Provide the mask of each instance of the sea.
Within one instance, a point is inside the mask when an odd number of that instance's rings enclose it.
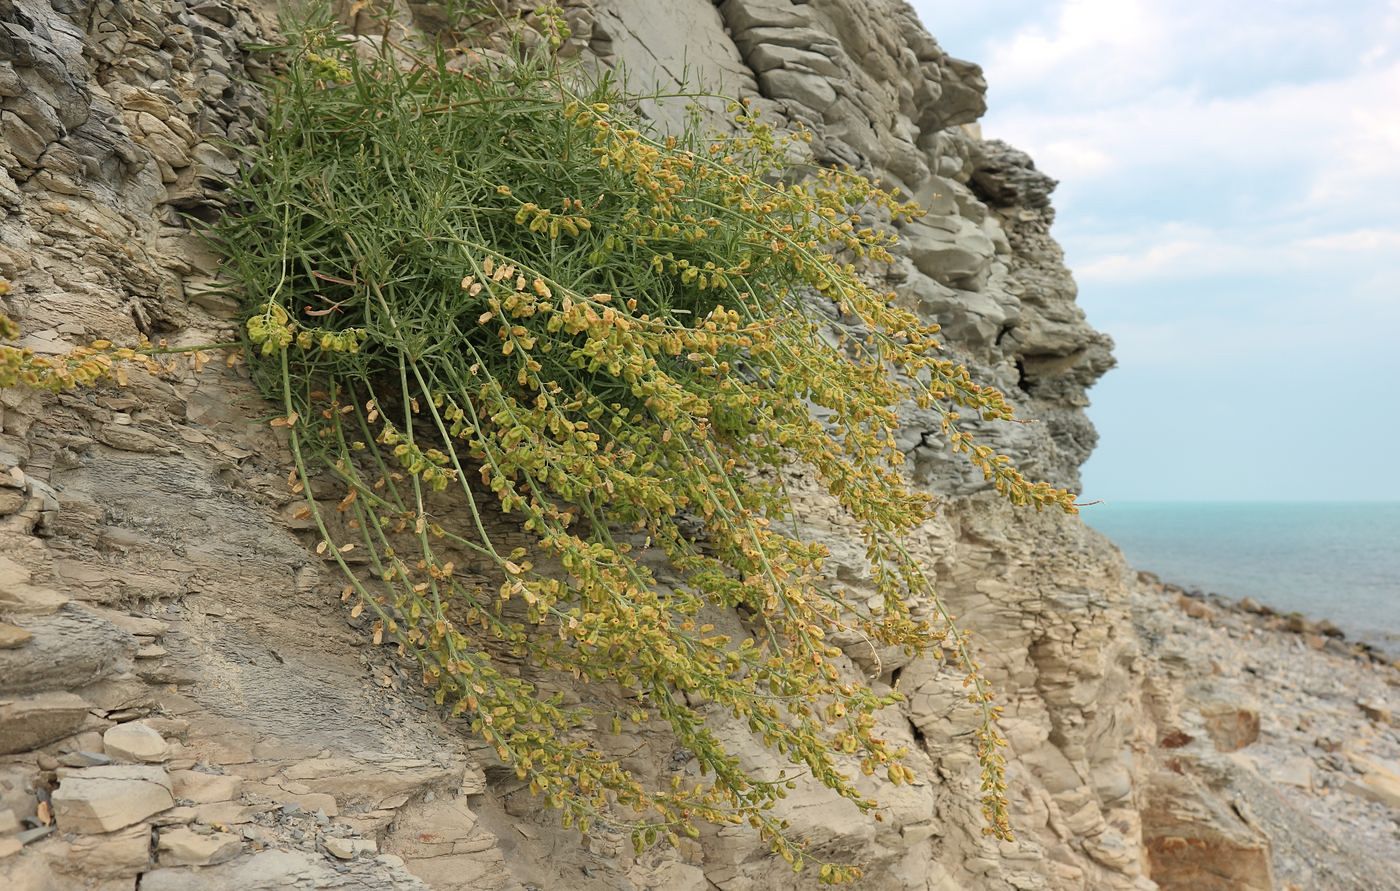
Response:
[[[1099,504],[1082,508],[1083,519],[1117,543],[1133,567],[1155,573],[1165,581],[1236,599],[1249,597],[1283,612],[1298,612],[1312,619],[1329,619],[1351,637],[1369,642],[1400,658],[1400,502],[1311,503],[1233,502],[1127,502]]]

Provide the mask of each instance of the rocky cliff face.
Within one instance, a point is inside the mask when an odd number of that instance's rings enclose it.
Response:
[[[261,421],[268,413],[237,368],[216,364],[200,373],[133,374],[129,386],[48,398],[17,392],[0,393],[0,886],[27,889],[420,888],[741,889],[809,886],[745,832],[720,830],[680,849],[633,855],[619,834],[571,834],[430,705],[399,666],[339,606],[334,576],[307,547],[284,488],[286,450]],[[908,696],[884,729],[912,749],[919,783],[880,790],[883,822],[866,822],[816,788],[787,799],[788,818],[825,853],[865,861],[868,889],[1271,888],[1268,840],[1203,783],[1179,771],[1161,780],[1159,739],[1180,721],[1179,683],[1153,668],[1130,621],[1127,576],[1116,550],[1074,518],[1011,510],[939,445],[936,419],[911,410],[903,439],[919,481],[946,497],[941,514],[914,544],[936,569],[943,596],[979,637],[989,675],[1003,695],[1018,842],[981,838],[969,712],[956,673],[850,641],[848,671]],[[902,0],[570,0],[567,54],[628,71],[634,86],[695,84],[753,100],[772,117],[813,129],[812,161],[848,163],[913,196],[930,212],[903,230],[905,245],[890,279],[905,301],[944,326],[949,349],[1011,395],[1031,423],[982,431],[1028,471],[1072,487],[1096,437],[1084,413],[1087,389],[1111,364],[1109,340],[1086,324],[1051,230],[1053,183],[1021,152],[978,133],[986,86],[976,65],[947,56]],[[24,324],[27,345],[49,353],[98,337],[198,343],[225,339],[233,306],[213,288],[218,263],[187,233],[182,215],[215,213],[239,145],[254,144],[262,105],[245,78],[258,72],[247,48],[271,32],[266,10],[229,0],[0,0],[0,274],[12,284],[3,309]],[[848,588],[862,585],[859,556],[820,497],[799,487],[798,498]],[[1198,850],[1234,865],[1227,881],[1182,871]],[[670,757],[661,731],[619,741],[649,759]],[[731,741],[758,765],[763,750],[736,734]],[[678,109],[658,102],[649,108],[664,125]]]

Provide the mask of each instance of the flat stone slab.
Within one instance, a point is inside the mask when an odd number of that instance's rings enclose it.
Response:
[[[221,863],[232,859],[242,852],[242,841],[239,836],[225,832],[200,833],[190,828],[181,826],[164,830],[160,833],[158,848],[160,863],[165,866],[201,866]]]
[[[0,755],[25,752],[67,736],[76,731],[86,718],[90,706],[83,698],[69,692],[52,692],[29,697],[11,698],[0,697]]]
[[[142,874],[141,891],[282,891],[293,888],[334,888],[338,891],[428,891],[428,887],[403,869],[402,861],[387,858],[366,862],[364,858],[356,862],[353,871],[340,872],[329,867],[321,856],[298,851],[269,850],[221,864],[198,869],[180,868],[159,868]]]
[[[170,778],[163,768],[148,766],[98,766],[62,772],[59,787],[53,794],[52,801],[58,826],[63,830],[84,833],[103,833],[125,828],[174,806]]]

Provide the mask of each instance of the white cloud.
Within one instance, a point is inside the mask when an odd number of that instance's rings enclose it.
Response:
[[[1056,139],[1039,146],[1036,156],[1038,167],[1055,171],[1055,175],[1069,179],[1084,178],[1111,170],[1115,165],[1115,159],[1099,146],[1085,140],[1067,139]]]
[[[1341,252],[1362,252],[1367,253],[1379,251],[1396,252],[1393,256],[1400,257],[1400,230],[1386,230],[1369,228],[1334,233],[1303,239],[1298,242],[1298,248],[1305,250],[1316,250],[1330,253]]]
[[[1379,197],[1388,194],[1393,208],[1400,193],[1400,61],[1392,61],[1386,66],[1368,70],[1351,79],[1353,93],[1331,97],[1338,100],[1342,110],[1335,115],[1336,137],[1331,146],[1335,153],[1334,162],[1321,169],[1309,195],[1313,203],[1339,202],[1364,197]],[[1392,192],[1375,192],[1377,185],[1395,187]]]
[[[1342,8],[1320,0],[1303,0],[1281,9],[1277,2],[1196,0],[1064,0],[1045,24],[1029,24],[1007,37],[987,40],[984,61],[992,97],[984,131],[1026,148],[1050,174],[1065,179],[1064,194],[1073,197],[1112,177],[1128,178],[1138,171],[1146,188],[1164,167],[1187,188],[1193,171],[1239,170],[1244,177],[1265,169],[1282,177],[1271,199],[1277,208],[1320,208],[1367,200],[1391,187],[1400,192],[1400,5],[1364,2]]]
[[[1080,259],[1075,264],[1075,277],[1083,284],[1115,284],[1173,279],[1207,280],[1227,275],[1275,276],[1286,273],[1302,274],[1319,270],[1354,270],[1395,265],[1397,278],[1391,289],[1400,292],[1400,229],[1359,228],[1316,235],[1291,236],[1276,226],[1261,226],[1256,229],[1223,228],[1217,229],[1170,226],[1098,239],[1087,239],[1080,246]]]
[[[1387,11],[1380,24],[1374,31],[1373,43],[1360,57],[1361,64],[1368,67],[1378,64],[1385,58],[1394,54],[1400,43],[1400,0],[1390,0]]]
[[[1155,9],[1145,0],[1069,0],[1062,5],[1052,27],[1026,26],[1004,42],[993,43],[984,67],[995,74],[994,89],[1011,92],[1051,80],[1066,89],[1091,90],[1098,95],[1118,93],[1159,76],[1166,65],[1161,37],[1171,26],[1170,9]]]
[[[983,130],[1024,147],[1051,174],[1067,179],[1067,189],[1079,191],[1092,187],[1096,178],[1142,170],[1144,188],[1165,169],[1175,178],[1188,184],[1195,172],[1237,169],[1244,175],[1269,170],[1282,177],[1271,197],[1283,206],[1298,203],[1319,206],[1367,198],[1388,184],[1400,188],[1400,61],[1387,66],[1315,83],[1280,85],[1229,98],[1211,98],[1168,84],[1126,102],[1095,106],[1072,104],[1067,107],[1016,106],[991,114]]]
[[[1214,254],[1219,259],[1221,252],[1218,247],[1207,242],[1194,240],[1158,241],[1137,251],[1114,253],[1092,258],[1076,264],[1076,278],[1082,283],[1107,281],[1118,282],[1146,278],[1159,278],[1174,271],[1184,274],[1195,274],[1200,268],[1206,253]]]

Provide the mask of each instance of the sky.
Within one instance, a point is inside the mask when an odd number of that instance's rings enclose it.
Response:
[[[1026,150],[1057,180],[1055,235],[1064,247],[1090,322],[1114,337],[1119,364],[1089,393],[1100,445],[1084,469],[1084,496],[1109,500],[1400,500],[1400,0],[977,0],[910,0],[945,51],[983,65],[990,88],[983,132]]]

